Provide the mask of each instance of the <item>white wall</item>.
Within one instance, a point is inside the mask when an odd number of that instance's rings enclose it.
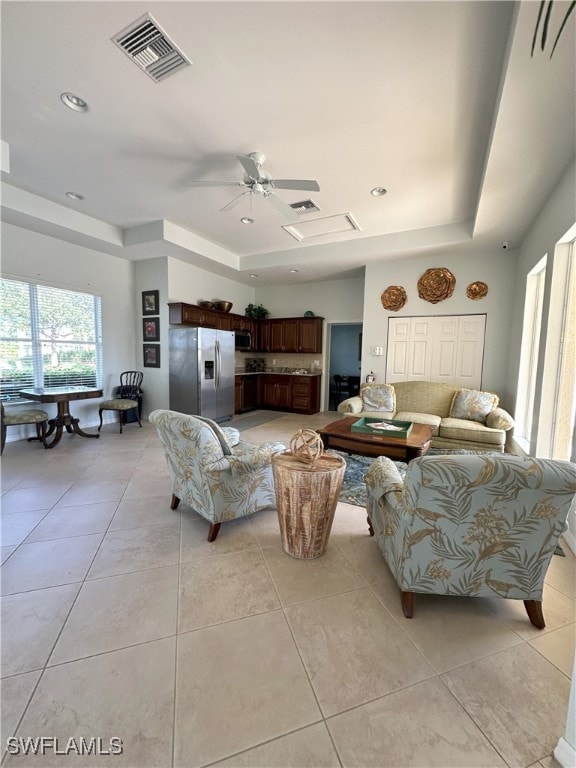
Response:
[[[168,294],[167,301],[195,304],[202,300],[225,300],[234,302],[231,312],[242,315],[247,304],[254,303],[255,290],[254,286],[247,286],[230,279],[216,275],[199,268],[173,258],[168,258]]]
[[[547,268],[547,283],[549,287],[553,266],[553,258],[556,245],[573,226],[576,220],[576,161],[566,172],[529,229],[520,247],[516,277],[510,338],[510,356],[508,370],[508,376],[513,392],[517,391],[526,283],[527,275],[544,255],[548,255]],[[550,300],[549,290],[545,291],[543,311],[543,320],[547,317]],[[547,329],[543,325],[542,334]]]
[[[498,249],[474,258],[452,254],[446,257],[414,256],[406,255],[398,259],[367,265],[365,285],[362,376],[373,370],[377,381],[385,381],[386,365],[386,354],[378,357],[371,356],[369,351],[372,346],[382,346],[387,350],[388,328],[388,318],[402,316],[430,316],[476,314],[487,314],[482,388],[498,392],[502,406],[507,409],[513,403],[507,380],[508,360],[508,334],[513,310],[511,298],[514,293],[516,266],[516,252],[511,250],[503,251]],[[416,283],[426,270],[434,267],[446,267],[454,274],[456,282],[453,296],[436,304],[419,299]],[[392,312],[384,309],[381,302],[381,293],[390,285],[400,285],[406,290],[408,297],[406,305],[398,312]],[[466,288],[471,282],[484,281],[488,286],[488,295],[483,299],[475,301],[466,297]]]
[[[324,317],[327,323],[337,322],[342,323],[362,323],[364,292],[364,277],[355,279],[323,281],[290,285],[278,285],[257,287],[255,303],[261,303],[268,309],[273,317],[295,317],[302,316],[308,310],[312,311],[318,316]]]
[[[526,235],[520,249],[516,279],[516,287],[510,337],[510,354],[508,374],[512,390],[516,392],[518,385],[518,373],[520,357],[526,278],[529,272],[544,255],[548,255],[545,293],[542,314],[543,320],[541,338],[545,338],[550,302],[556,299],[550,295],[550,282],[552,277],[555,247],[557,243],[565,238],[576,222],[576,161],[565,173]],[[545,350],[541,348],[536,386],[534,432],[538,427],[537,416],[541,391]],[[572,550],[576,552],[576,512],[574,505],[568,517],[568,528],[564,536]]]
[[[164,257],[136,262],[134,266],[134,303],[136,310],[134,319],[137,342],[137,369],[142,370],[144,375],[142,387],[144,392],[143,401],[143,414],[146,418],[151,411],[157,408],[169,408],[168,385],[168,293],[168,259]],[[143,360],[142,291],[159,290],[160,344],[160,368],[144,367]]]
[[[112,256],[11,225],[3,222],[1,239],[2,247],[2,276],[42,282],[58,287],[101,295],[102,302],[103,343],[104,353],[104,397],[109,395],[113,386],[117,385],[120,371],[137,367],[135,326],[134,321],[135,313],[132,263]],[[72,406],[73,415],[79,418],[83,428],[98,425],[98,399],[74,402]],[[56,405],[42,405],[52,415],[56,414]],[[10,429],[8,439],[13,438],[17,433],[15,429]]]

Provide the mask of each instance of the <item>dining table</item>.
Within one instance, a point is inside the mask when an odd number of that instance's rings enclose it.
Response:
[[[19,391],[19,395],[23,398],[43,403],[57,403],[57,416],[48,420],[48,428],[42,437],[27,438],[31,441],[39,440],[43,443],[44,447],[49,449],[55,447],[60,441],[65,430],[69,433],[88,438],[100,438],[99,433],[89,433],[80,428],[78,418],[73,417],[70,411],[70,402],[75,401],[103,397],[103,389],[81,386],[59,386],[61,387],[28,388]]]

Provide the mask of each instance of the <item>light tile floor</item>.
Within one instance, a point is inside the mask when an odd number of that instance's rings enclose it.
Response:
[[[314,561],[293,560],[282,551],[275,511],[224,525],[215,543],[206,542],[207,523],[185,507],[169,510],[170,488],[163,455],[153,427],[128,425],[121,437],[114,425],[105,426],[99,441],[65,435],[59,447],[49,451],[24,441],[8,444],[2,458],[2,746],[8,736],[59,736],[61,749],[70,737],[122,738],[124,754],[86,758],[48,754],[42,757],[4,756],[5,765],[170,767],[217,766],[413,766],[554,767],[552,751],[564,731],[573,658],[576,613],[575,560],[565,544],[566,558],[554,556],[547,576],[544,609],[548,627],[540,632],[530,625],[521,604],[514,601],[430,597],[417,599],[415,619],[403,619],[396,589],[374,539],[368,536],[364,509],[340,503],[326,554]],[[332,412],[309,417],[287,415],[243,432],[244,441],[288,440],[301,426],[316,428],[338,417]]]

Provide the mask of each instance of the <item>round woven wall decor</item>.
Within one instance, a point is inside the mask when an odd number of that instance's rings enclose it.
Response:
[[[488,291],[488,287],[486,283],[481,281],[477,281],[472,283],[467,286],[466,293],[467,297],[473,300],[479,300],[483,298],[487,295]]]
[[[430,268],[421,276],[417,284],[419,297],[429,302],[434,304],[444,300],[452,296],[456,281],[454,275],[446,268]]]
[[[308,464],[313,464],[323,453],[324,447],[323,442],[320,436],[316,431],[309,429],[301,429],[291,438],[290,445],[290,450],[297,459]]]
[[[405,289],[401,286],[388,286],[381,295],[381,303],[386,310],[397,311],[401,309],[407,303],[407,295]]]

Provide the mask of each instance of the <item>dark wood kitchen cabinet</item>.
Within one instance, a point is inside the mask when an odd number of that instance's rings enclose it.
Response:
[[[252,351],[283,353],[303,353],[320,354],[322,349],[323,317],[278,318],[255,320],[243,316],[179,302],[169,304],[169,324],[186,324],[245,333],[249,333],[252,340],[252,346],[245,351]]]
[[[322,353],[322,338],[323,318],[313,317],[315,318],[275,318],[268,320],[260,321],[260,327],[259,350],[265,352],[290,353]]]
[[[312,376],[291,376],[291,410],[312,415],[320,410],[320,375]]]
[[[213,328],[218,328],[218,320],[219,312],[194,305],[182,303],[169,304],[169,320],[170,324],[189,324],[197,326]]]
[[[261,405],[265,408],[280,409],[287,409],[291,408],[291,377],[286,375],[280,375],[266,374],[263,376]]]
[[[322,353],[322,347],[323,318],[315,317],[311,318],[299,318],[298,341],[299,349],[296,351],[304,353]]]

